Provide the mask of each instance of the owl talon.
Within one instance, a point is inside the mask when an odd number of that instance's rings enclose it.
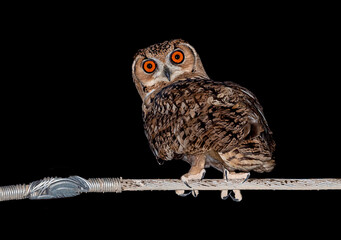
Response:
[[[249,179],[250,175],[250,173],[231,173],[226,169],[223,170],[224,178],[228,183],[229,179],[240,179],[244,180],[241,182],[244,183]],[[240,190],[232,190],[228,195],[228,190],[222,190],[221,194],[221,198],[224,200],[228,198],[229,195],[234,202],[239,202],[242,200],[242,196]],[[233,195],[234,193],[234,197]]]
[[[207,171],[203,169],[202,173],[201,178],[200,180],[204,179],[206,172]]]
[[[228,182],[228,178],[229,172],[227,169],[224,169],[224,178],[226,181],[227,182]]]
[[[247,173],[247,175],[245,179],[244,179],[242,183],[244,183],[249,179],[250,175],[250,173]]]
[[[182,182],[189,188],[192,188],[188,183],[186,180]]]
[[[250,172],[246,173],[233,173],[235,172],[230,173],[227,169],[224,168],[223,173],[224,178],[228,183],[229,179],[237,179],[239,180],[240,179],[244,181],[242,183],[246,182],[249,178],[250,176]]]
[[[193,174],[187,173],[182,176],[181,179],[185,185],[189,188],[193,188],[189,185],[188,181],[191,180],[199,180],[199,181],[203,179],[204,176],[206,171],[204,170],[206,169],[202,169],[199,173],[195,174]]]
[[[230,192],[229,195],[233,201],[238,202],[240,202],[242,200],[242,196],[240,190],[233,190],[233,191]],[[234,193],[234,197],[232,193],[232,192]]]
[[[197,190],[193,190],[186,193],[185,190],[177,190],[175,191],[178,196],[185,197],[191,194],[196,198],[199,194],[199,191]]]
[[[221,199],[224,200],[228,199],[229,196],[228,191],[229,190],[222,190],[221,193]]]
[[[177,190],[175,191],[178,196],[185,197],[189,195],[189,193],[190,195],[192,191],[190,191],[186,193],[185,190]]]

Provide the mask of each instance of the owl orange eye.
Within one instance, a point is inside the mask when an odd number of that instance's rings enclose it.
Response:
[[[182,63],[184,60],[184,55],[182,51],[178,50],[174,51],[171,55],[171,59],[173,63],[178,64]]]
[[[143,68],[145,72],[150,73],[154,72],[156,68],[156,63],[152,60],[148,60],[143,63]]]

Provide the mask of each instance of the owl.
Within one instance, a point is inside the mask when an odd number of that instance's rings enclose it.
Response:
[[[190,166],[189,172],[181,176],[181,180],[189,187],[190,181],[200,181],[204,176],[207,168],[211,167],[221,171],[225,180],[235,179],[247,180],[251,171],[262,173],[271,171],[275,165],[272,155],[275,148],[275,143],[270,129],[264,115],[262,107],[254,94],[247,89],[235,83],[228,81],[214,81],[208,77],[198,54],[192,45],[181,39],[177,39],[152,45],[137,52],[132,65],[132,74],[135,85],[142,100],[142,111],[145,133],[152,151],[156,158],[167,161],[175,159],[179,159],[188,162]],[[236,201],[240,201],[242,196],[239,190],[223,190],[220,195],[224,199],[230,197]],[[182,191],[177,191],[178,195],[184,196],[189,194]],[[196,197],[199,191],[193,190],[191,192]]]

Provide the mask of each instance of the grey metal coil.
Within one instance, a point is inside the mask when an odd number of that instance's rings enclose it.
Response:
[[[114,192],[118,193],[122,192],[121,179],[119,178],[91,178],[87,180],[87,182],[89,186],[89,191],[87,192],[103,192],[101,193],[108,192]]]
[[[15,185],[6,186],[0,187],[0,201],[4,201],[29,198],[30,199],[46,199],[59,198],[72,197],[80,194],[86,192],[114,192],[118,193],[122,192],[121,179],[119,178],[91,178],[87,180],[78,176],[71,176],[67,178],[50,177],[35,181],[29,184]]]
[[[27,198],[27,196],[30,190],[30,185],[22,184],[18,185],[13,185],[0,187],[0,201],[16,200],[23,199]]]

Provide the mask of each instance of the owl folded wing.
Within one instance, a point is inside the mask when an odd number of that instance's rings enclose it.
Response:
[[[176,158],[182,158],[183,155],[190,155],[203,153],[211,150],[224,153],[238,146],[244,139],[256,137],[263,133],[270,135],[271,133],[263,114],[262,108],[257,99],[250,91],[236,84],[229,82],[216,82],[206,79],[188,79],[186,80],[177,82],[166,87],[152,97],[144,106],[144,114],[145,132],[155,156],[165,160],[170,160]]]

